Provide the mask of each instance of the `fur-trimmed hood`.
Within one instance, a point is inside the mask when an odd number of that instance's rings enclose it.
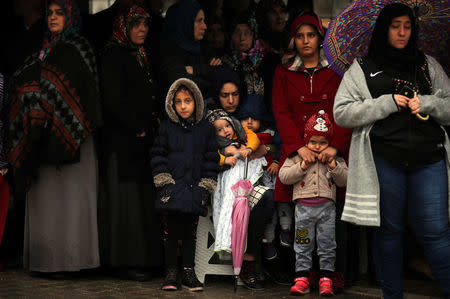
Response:
[[[203,117],[204,109],[204,103],[202,94],[196,83],[189,79],[185,78],[180,78],[173,82],[168,91],[166,98],[165,104],[165,108],[166,112],[171,120],[176,123],[180,123],[180,120],[174,108],[174,100],[175,94],[178,88],[183,84],[191,92],[194,98],[195,104],[195,124],[201,121]]]

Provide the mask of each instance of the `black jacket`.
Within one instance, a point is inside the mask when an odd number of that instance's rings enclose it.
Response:
[[[218,146],[216,141],[214,128],[203,116],[203,100],[200,92],[193,81],[183,78],[174,82],[170,88],[166,100],[166,111],[169,117],[161,123],[158,136],[151,151],[152,158],[151,163],[155,185],[161,189],[156,200],[156,208],[161,210],[206,216],[209,197],[214,190],[216,185],[219,157],[217,150]],[[182,84],[187,86],[194,95],[196,106],[195,117],[192,124],[182,125],[173,107],[173,99],[176,89]]]

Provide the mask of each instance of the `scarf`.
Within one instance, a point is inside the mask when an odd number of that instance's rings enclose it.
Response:
[[[180,0],[180,1],[172,5],[168,10],[166,14],[164,27],[163,29],[162,38],[171,41],[179,47],[194,55],[199,55],[201,50],[201,45],[200,41],[194,41],[194,23],[197,15],[201,8],[200,4],[193,0]]]
[[[288,48],[282,58],[282,65],[286,68],[291,71],[297,72],[305,70],[304,64],[300,56],[295,47],[295,36],[298,30],[301,25],[306,24],[313,26],[322,39],[324,36],[324,30],[321,24],[321,21],[319,17],[313,13],[302,13],[295,19],[291,25],[290,32],[290,40]],[[320,49],[319,54],[319,63],[317,68],[323,68],[329,65],[325,55],[322,49]]]
[[[71,0],[53,0],[47,2],[46,18],[44,19],[48,20],[48,8],[49,4],[54,3],[58,4],[64,10],[65,14],[65,18],[64,27],[62,32],[58,34],[54,34],[47,28],[44,38],[43,47],[40,52],[38,57],[41,61],[45,60],[57,42],[66,40],[70,36],[80,31],[81,23],[81,19],[79,10],[77,5]]]
[[[133,43],[130,39],[129,35],[131,30],[138,20],[142,18],[149,19],[150,15],[142,8],[138,6],[134,5],[126,12],[118,15],[115,20],[114,23],[112,39],[109,45],[111,44],[118,45],[122,47],[129,48],[136,51],[137,53],[136,57],[140,66],[144,68],[148,68],[149,63],[147,58],[146,51],[143,45],[138,46]]]
[[[412,11],[407,5],[399,3],[393,3],[384,7],[377,19],[372,35],[368,55],[375,63],[380,68],[385,71],[388,75],[394,79],[394,84],[397,85],[401,82],[412,87],[421,94],[431,94],[431,83],[428,72],[425,56],[423,52],[418,50],[416,37],[417,33],[417,25]],[[411,21],[411,35],[406,47],[400,50],[391,46],[388,41],[388,33],[391,22],[393,18],[407,15]],[[414,81],[414,73],[416,73],[415,84]]]

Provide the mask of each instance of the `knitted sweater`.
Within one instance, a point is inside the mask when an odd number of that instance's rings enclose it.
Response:
[[[370,131],[375,121],[386,118],[390,114],[398,111],[391,94],[383,95],[377,98],[373,99],[368,89],[364,74],[356,59],[344,76],[335,98],[334,109],[334,120],[340,126],[353,129],[349,156],[348,177],[345,203],[342,220],[360,225],[375,226],[380,226],[380,191],[378,179],[370,143]],[[431,95],[419,95],[421,105],[420,114],[428,114],[436,121],[443,126],[450,125],[450,81],[440,64],[433,57],[427,56],[428,65],[433,88]],[[447,174],[450,174],[450,142],[446,133],[445,142]],[[448,185],[450,194],[450,175],[448,175]],[[449,220],[450,218],[450,196],[449,197]]]

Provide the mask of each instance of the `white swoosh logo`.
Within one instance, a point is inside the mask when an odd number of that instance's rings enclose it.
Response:
[[[383,72],[384,71],[380,71],[375,73],[370,73],[370,77],[374,77],[379,74]]]

